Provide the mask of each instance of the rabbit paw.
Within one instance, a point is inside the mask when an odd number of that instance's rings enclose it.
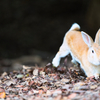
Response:
[[[59,65],[59,59],[55,59],[55,57],[52,62],[53,66],[54,67],[58,67]]]

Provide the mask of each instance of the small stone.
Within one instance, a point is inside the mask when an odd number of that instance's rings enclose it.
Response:
[[[25,76],[21,74],[20,74],[16,76],[18,77],[16,78],[23,78]]]

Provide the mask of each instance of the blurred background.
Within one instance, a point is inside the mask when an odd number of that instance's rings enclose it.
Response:
[[[81,26],[81,30],[82,30],[86,32],[94,38],[96,33],[100,27],[100,0],[0,0],[0,67],[4,69],[0,70],[3,71],[13,69],[8,67],[14,66],[14,68],[16,68],[21,64],[31,65],[35,65],[36,64],[40,66],[44,66],[47,62],[51,62],[52,59],[58,50],[60,46],[62,43],[63,38],[65,34],[69,29],[74,22],[76,22]]]

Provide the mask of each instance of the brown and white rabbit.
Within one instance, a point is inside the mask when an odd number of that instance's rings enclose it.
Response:
[[[100,28],[98,31],[95,38],[95,41],[93,42],[92,38],[87,34],[86,33],[82,31],[80,33],[79,29],[80,31],[80,26],[76,23],[74,23],[70,29],[65,35],[63,41],[63,42],[58,52],[54,58],[52,62],[52,63],[54,67],[58,67],[60,62],[60,59],[63,57],[68,56],[66,55],[71,54],[72,58],[72,62],[74,63],[78,62],[79,63],[81,67],[84,71],[87,76],[87,77],[94,76],[96,77],[94,78],[98,78],[100,73]]]

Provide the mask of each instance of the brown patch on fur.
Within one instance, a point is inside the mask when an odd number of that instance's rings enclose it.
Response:
[[[74,57],[76,57],[81,60],[82,56],[84,53],[83,52],[87,51],[89,49],[85,42],[84,42],[82,37],[81,32],[77,31],[69,31],[66,36],[66,40],[68,44],[68,46],[69,46],[72,53],[73,53]]]

